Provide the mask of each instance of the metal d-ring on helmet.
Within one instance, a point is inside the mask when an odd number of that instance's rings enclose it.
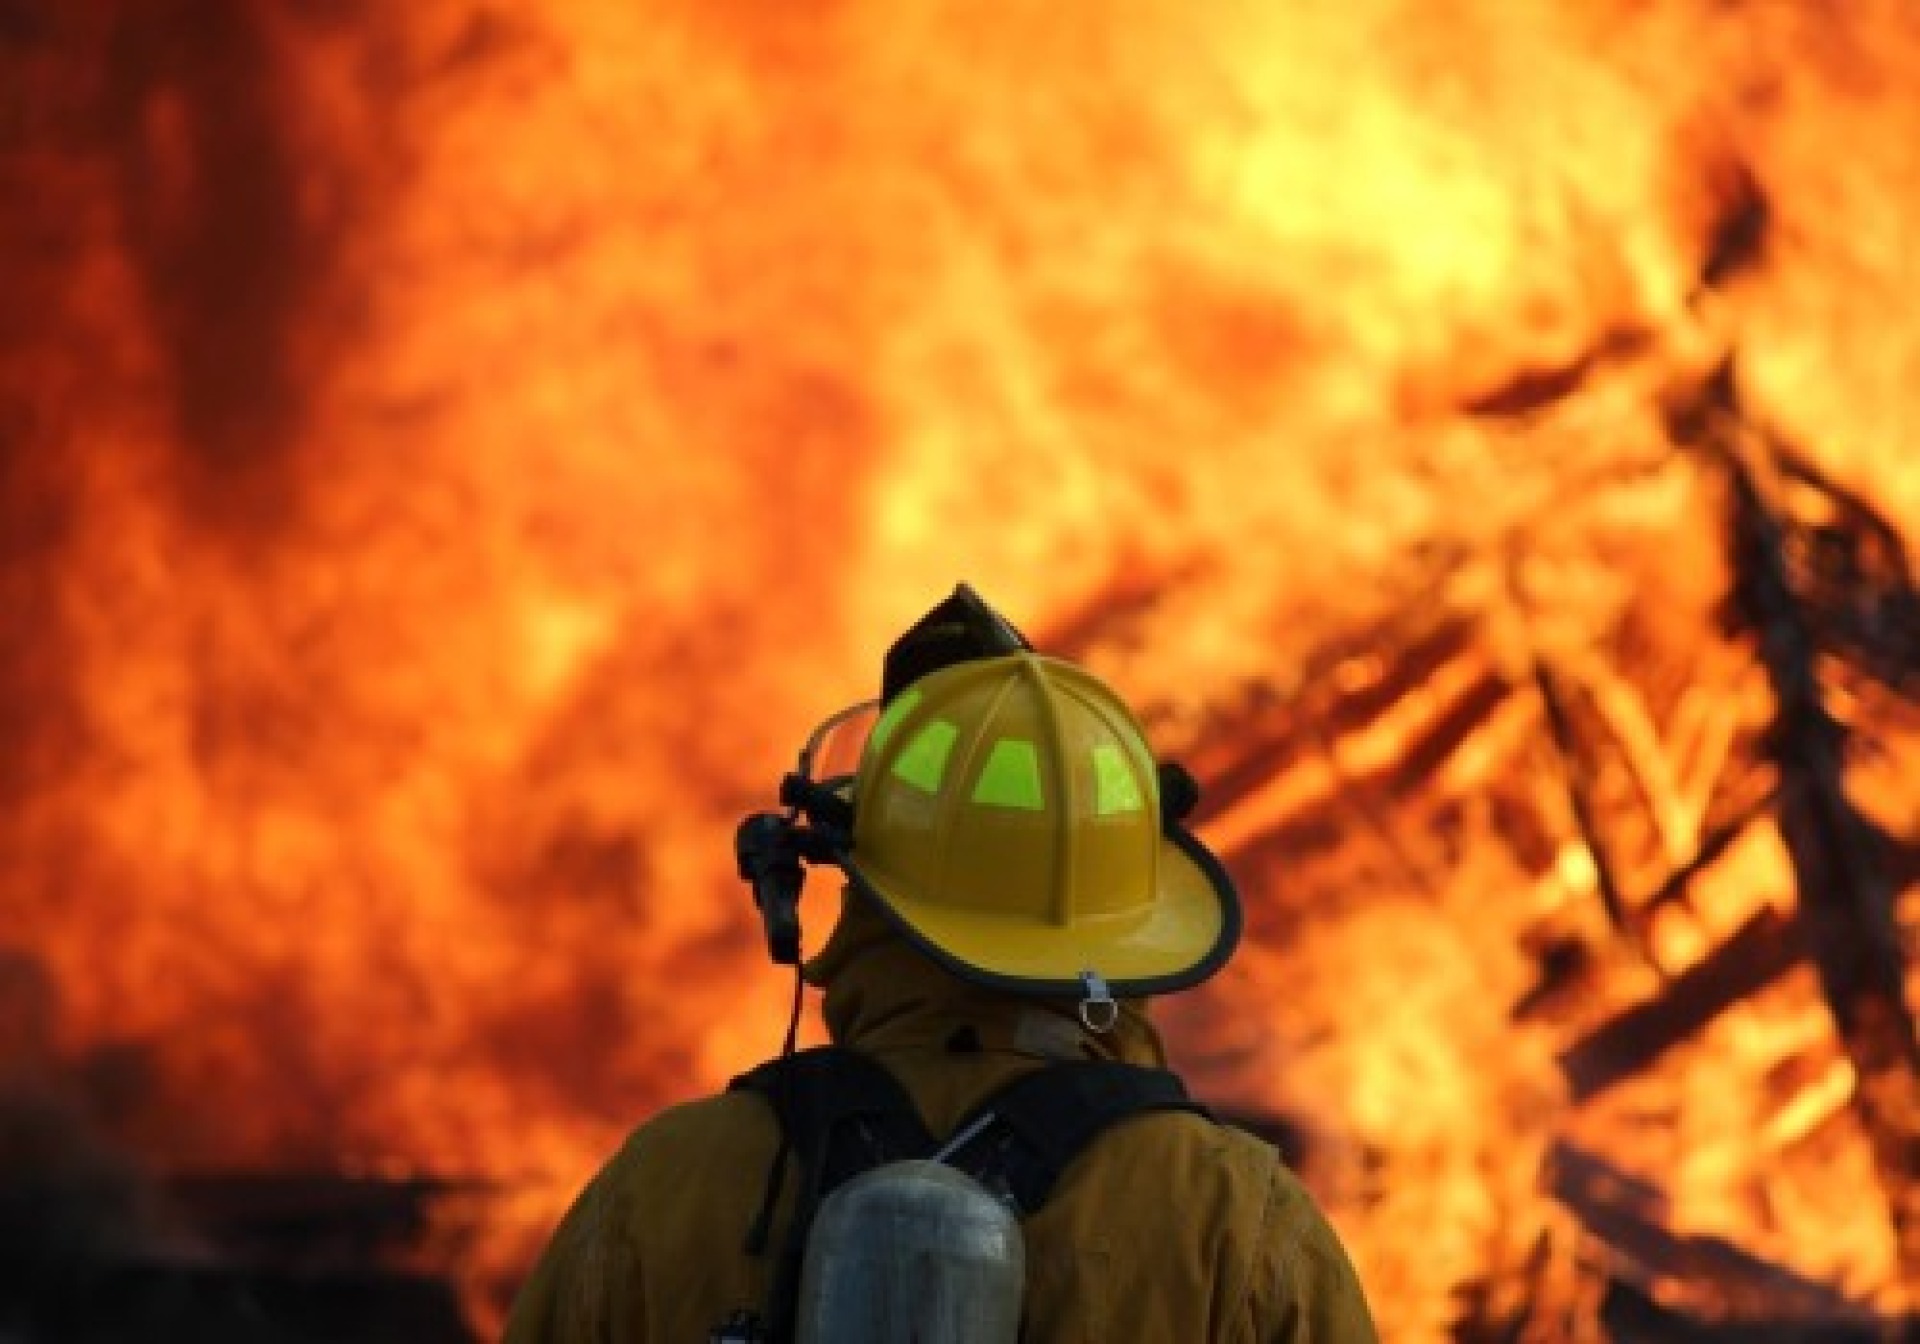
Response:
[[[1112,995],[1148,995],[1186,988],[1212,975],[1230,955],[1241,929],[1238,897],[1224,867],[1178,822],[1192,796],[1163,807],[1162,774],[1131,711],[1105,684],[1074,664],[1024,651],[938,667],[898,692],[871,730],[853,782],[851,844],[839,860],[857,889],[874,901],[916,945],[958,976],[1009,992],[1081,996],[1089,1007]]]

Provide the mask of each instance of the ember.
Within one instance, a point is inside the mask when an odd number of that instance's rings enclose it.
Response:
[[[761,960],[728,839],[822,712],[870,693],[886,637],[960,577],[1116,683],[1207,786],[1203,829],[1248,889],[1252,944],[1227,975],[1165,1013],[1190,1076],[1219,1104],[1283,1135],[1355,1253],[1392,1341],[1889,1338],[1920,1283],[1920,1112],[1912,1015],[1920,912],[1920,603],[1908,550],[1920,529],[1920,11],[1908,3],[1121,3],[1073,21],[1042,3],[561,4],[0,1],[0,865],[0,1210],[70,1205],[68,1267],[210,1285],[214,1312],[319,1313],[285,1274],[337,1274],[402,1338],[486,1330],[568,1194],[634,1120],[769,1053],[788,988]],[[0,1284],[0,1325],[81,1338],[86,1293],[19,1306],[53,1275]]]

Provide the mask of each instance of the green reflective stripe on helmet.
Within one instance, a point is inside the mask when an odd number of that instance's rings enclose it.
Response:
[[[976,783],[972,797],[975,803],[991,806],[1037,811],[1044,810],[1045,804],[1037,749],[1034,743],[1025,740],[1008,738],[995,743]]]
[[[939,791],[948,758],[959,732],[958,725],[943,719],[936,719],[924,725],[901,752],[893,766],[893,775],[926,793],[933,794]]]
[[[1144,804],[1138,777],[1132,764],[1120,747],[1110,744],[1101,744],[1092,748],[1096,788],[1096,815],[1113,815],[1143,810]]]
[[[907,689],[897,696],[881,715],[870,731],[866,751],[876,752],[883,748],[900,723],[919,703],[922,697],[920,688],[916,686]]]

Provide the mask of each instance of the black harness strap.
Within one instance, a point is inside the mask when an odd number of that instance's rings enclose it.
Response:
[[[772,1060],[733,1080],[728,1090],[758,1092],[772,1105],[784,1136],[807,1169],[808,1183],[821,1198],[851,1177],[881,1162],[924,1156],[935,1150],[935,1140],[925,1127],[910,1097],[889,1071],[867,1055],[835,1047],[818,1047]]]
[[[1015,1081],[982,1103],[954,1132],[962,1134],[989,1114],[993,1117],[980,1140],[963,1145],[951,1161],[1009,1201],[1017,1215],[1024,1218],[1044,1205],[1061,1175],[1079,1154],[1109,1127],[1132,1116],[1155,1111],[1185,1111],[1211,1118],[1206,1108],[1190,1099],[1180,1079],[1171,1072],[1108,1061],[1076,1061],[1049,1066]]]

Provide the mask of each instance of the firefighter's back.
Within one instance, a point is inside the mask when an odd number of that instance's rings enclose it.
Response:
[[[1364,1300],[1340,1247],[1306,1194],[1267,1144],[1240,1131],[1189,1113],[1156,1113],[1121,1121],[1070,1163],[1044,1207],[1025,1220],[1026,1338],[1031,1344],[1080,1344],[1084,1341],[1372,1341]],[[653,1344],[700,1339],[740,1310],[764,1313],[800,1177],[790,1171],[774,1211],[766,1252],[749,1255],[744,1244],[760,1210],[781,1137],[771,1111],[758,1096],[732,1093],[672,1109],[639,1129],[582,1195],[517,1304],[508,1344]],[[894,1059],[935,1128],[1032,1063],[985,1057],[969,1060]],[[937,1078],[932,1086],[913,1087],[915,1076]]]

